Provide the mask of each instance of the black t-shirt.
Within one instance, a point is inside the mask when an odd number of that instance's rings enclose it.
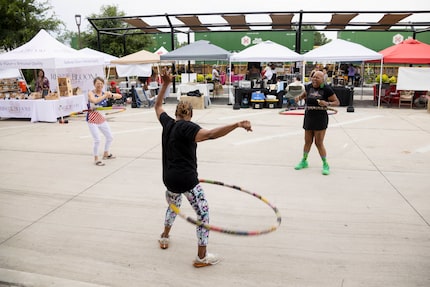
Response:
[[[328,98],[334,94],[333,90],[329,85],[325,85],[325,83],[322,87],[316,88],[314,88],[311,83],[305,86],[306,94],[306,105],[311,106],[319,106],[318,101],[316,100],[321,100],[328,101]]]
[[[327,128],[329,120],[326,110],[315,110],[309,109],[311,110],[306,109],[304,117],[303,128],[306,130],[323,130]],[[323,85],[322,87],[314,88],[311,83],[305,86],[306,94],[306,106],[319,106],[318,101],[316,100],[321,100],[328,101],[328,98],[334,94],[333,89],[327,85]]]
[[[164,112],[160,116],[160,122],[163,126],[162,139],[163,182],[169,191],[177,193],[188,191],[195,187],[199,182],[197,168],[197,158],[196,154],[197,144],[195,141],[195,137],[197,133],[201,128],[200,126],[190,121],[181,120],[176,121]]]

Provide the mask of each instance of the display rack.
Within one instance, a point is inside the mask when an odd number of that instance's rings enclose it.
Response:
[[[8,98],[13,98],[20,97],[21,93],[21,90],[19,86],[19,81],[15,78],[9,78],[5,79],[0,79],[0,97],[1,99]]]

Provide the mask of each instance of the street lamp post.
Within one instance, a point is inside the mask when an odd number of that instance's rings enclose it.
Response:
[[[81,20],[81,16],[80,14],[76,14],[75,17],[75,21],[78,28],[78,46],[80,50],[81,48],[81,41],[80,30]]]

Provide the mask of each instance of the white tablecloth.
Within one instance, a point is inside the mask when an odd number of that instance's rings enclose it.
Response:
[[[32,122],[56,122],[58,117],[69,115],[74,112],[80,112],[86,108],[86,104],[84,95],[78,95],[76,96],[62,97],[58,100],[46,100],[42,99],[36,100],[0,100],[0,118],[30,118]]]
[[[179,101],[181,94],[185,95],[190,91],[200,90],[201,95],[202,93],[205,99],[204,104],[206,109],[211,103],[210,98],[210,85],[208,84],[197,84],[189,83],[187,84],[180,84],[177,88],[177,98]]]

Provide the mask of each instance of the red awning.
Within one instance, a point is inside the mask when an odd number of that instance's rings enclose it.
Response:
[[[395,63],[418,64],[430,64],[430,45],[427,44],[414,39],[407,39],[398,44],[389,47],[383,50],[379,51],[383,56],[383,63]]]

